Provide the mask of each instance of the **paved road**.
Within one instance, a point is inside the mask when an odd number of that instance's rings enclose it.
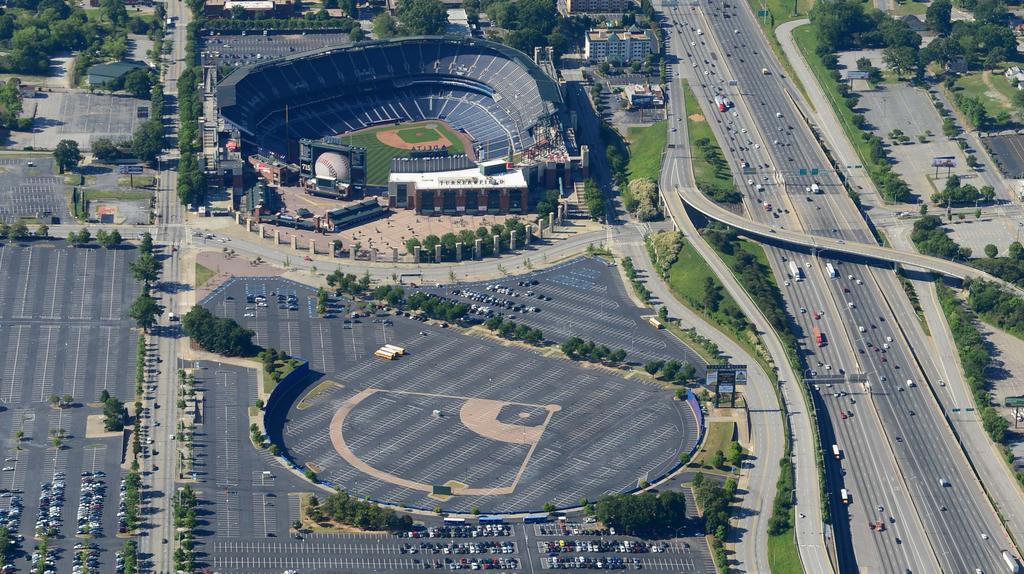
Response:
[[[892,361],[872,358],[873,364],[862,366],[860,356],[868,337],[879,336],[879,322],[896,323],[901,296],[897,290],[882,288],[893,281],[890,274],[859,265],[844,266],[844,272],[863,279],[851,300],[823,273],[824,261],[802,257],[809,275],[800,288],[783,289],[792,313],[797,307],[823,311],[835,327],[829,335],[832,342],[824,351],[806,348],[808,364],[835,365],[841,370],[867,374],[878,396],[873,396],[878,417],[902,437],[887,436],[892,446],[907,436],[914,448],[892,453],[916,502],[912,510],[898,519],[911,538],[911,552],[879,543],[869,561],[888,571],[912,565],[927,572],[937,557],[947,571],[962,571],[980,567],[998,568],[998,554],[980,542],[983,531],[1005,543],[1005,535],[979,488],[975,491],[967,477],[953,489],[935,491],[940,477],[955,476],[967,466],[934,401],[923,392],[898,392],[893,383],[906,377],[925,382],[915,362],[908,360],[909,348],[904,334],[893,330]],[[764,221],[762,231],[765,237],[787,236],[842,246],[851,241],[868,244],[872,238],[863,220],[846,196],[834,173],[825,170],[817,177],[801,175],[800,170],[828,165],[780,81],[781,71],[761,34],[744,34],[740,30],[759,30],[746,6],[737,10],[708,5],[705,9],[680,11],[672,29],[683,36],[693,54],[686,54],[698,82],[693,86],[732,163],[755,166],[739,185],[746,193],[745,205],[752,218]],[[727,114],[720,114],[708,104],[715,95],[728,97],[738,104]],[[947,494],[956,509],[943,517],[933,516],[940,506],[933,501]],[[979,543],[963,544],[949,525],[958,525],[958,531],[979,531]],[[786,276],[778,260],[786,255],[771,249],[767,250],[778,275]],[[814,182],[825,189],[821,196],[804,192]],[[885,494],[887,486],[865,475],[872,487]],[[796,321],[806,331],[811,324],[805,319]],[[890,484],[887,498],[900,496]],[[755,178],[765,186],[764,191],[754,189]],[[858,245],[857,252],[863,253],[871,248]],[[921,530],[927,530],[928,540],[924,543]]]
[[[159,454],[152,457],[143,471],[148,473],[148,487],[163,495],[154,498],[156,507],[150,519],[154,527],[141,543],[142,552],[151,553],[153,570],[157,572],[173,572],[174,529],[172,511],[172,498],[176,490],[175,480],[176,450],[166,436],[176,428],[177,366],[181,339],[173,334],[156,337],[160,356],[163,361],[153,405],[149,405],[154,419],[161,422],[163,433],[157,433],[155,447]],[[167,254],[161,278],[162,284],[173,286],[181,282],[183,270],[180,264],[180,249],[184,235],[184,210],[176,195],[177,173],[175,169],[164,169],[159,173],[158,209],[161,219],[160,224],[152,232],[158,244],[178,249]],[[164,122],[170,122],[170,132],[176,132],[177,79],[185,66],[186,31],[192,15],[182,0],[172,0],[166,3],[167,15],[177,19],[176,26],[171,32],[173,46],[171,58],[164,68],[164,89],[169,103]],[[160,292],[160,303],[168,310],[181,314],[188,308],[174,290]],[[160,158],[163,165],[176,165],[177,151],[172,151]],[[165,322],[164,328],[172,327]]]
[[[963,410],[971,401],[970,392],[963,378],[955,346],[937,298],[935,284],[930,281],[912,280],[931,331],[931,337],[926,336],[917,325],[916,317],[911,314],[901,323],[908,332],[913,348],[936,359],[922,363],[931,380],[944,380],[948,385],[937,390],[936,396],[970,456],[973,465],[983,481],[1011,532],[1024,533],[1024,497],[1009,467],[1003,463],[976,416]],[[825,103],[824,94],[792,39],[792,29],[808,23],[807,19],[785,23],[776,30],[776,34],[791,64],[813,100]],[[823,133],[839,163],[849,165],[858,162],[856,153],[845,136],[831,107],[822,103],[813,113],[816,124]],[[877,225],[880,220],[896,225],[899,220],[890,218],[894,211],[882,204],[873,183],[862,170],[854,170],[854,184],[861,187],[862,198],[871,208],[872,218]],[[916,252],[906,230],[902,233],[888,233],[895,249],[907,253]],[[990,186],[1007,193],[1006,182],[991,169],[986,169],[981,176]],[[1020,206],[1015,204],[997,206],[996,211],[1004,215],[1019,214]],[[953,408],[961,409],[959,413],[952,413]]]
[[[729,269],[697,232],[686,213],[679,195],[669,191],[662,194],[666,201],[666,210],[677,227],[685,233],[690,243],[708,263],[747,316],[754,322],[778,368],[782,394],[789,414],[792,431],[792,450],[796,467],[797,511],[796,537],[805,571],[830,572],[832,567],[824,542],[820,489],[816,471],[813,424],[799,391],[792,383],[799,380],[788,362],[784,346],[771,326]],[[673,80],[670,84],[669,145],[664,158],[660,188],[665,191],[694,187],[689,157],[683,97],[676,76],[690,72],[684,62],[670,68]],[[768,572],[767,552],[760,550],[762,543],[766,545],[766,520],[771,512],[770,498],[774,496],[774,482],[767,482],[761,488],[764,502],[758,510],[763,522],[752,521],[750,526],[754,544],[741,544],[736,548],[740,569],[751,572]],[[752,415],[752,422],[775,436],[782,436],[781,419],[773,413],[778,407],[778,401],[767,377],[760,380],[752,379],[747,391],[752,411],[765,414]],[[676,28],[668,37],[670,53],[680,56],[686,52],[686,41]],[[781,456],[780,444],[768,443],[764,462],[771,464]],[[669,19],[682,21],[685,17],[681,10],[670,10]],[[769,473],[777,480],[778,468]]]

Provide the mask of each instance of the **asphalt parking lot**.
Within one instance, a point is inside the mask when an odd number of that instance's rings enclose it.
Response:
[[[30,133],[12,132],[11,137],[17,147],[31,146],[35,148],[53,149],[61,139],[70,139],[77,141],[84,151],[91,149],[91,142],[104,136],[115,141],[129,140],[142,119],[137,118],[137,107],[145,107],[148,112],[149,102],[122,94],[114,95],[74,91],[76,92],[41,92],[34,98],[24,100],[22,115],[33,118],[33,128]]]
[[[71,221],[64,192],[65,187],[62,177],[54,175],[53,160],[50,156],[33,157],[10,157],[0,158],[0,221],[7,223],[23,218],[40,218],[49,225],[52,217],[58,217],[60,222],[67,222]]]
[[[1013,179],[1024,179],[1024,134],[1010,134],[986,137],[981,140],[987,147],[998,163],[998,167],[1005,177]]]
[[[284,443],[295,461],[316,466],[320,478],[362,497],[430,510],[439,503],[430,497],[431,485],[464,484],[470,490],[441,504],[447,510],[467,512],[476,505],[483,513],[539,510],[548,501],[560,507],[574,506],[580,498],[633,489],[642,480],[652,481],[678,465],[678,453],[692,450],[700,433],[687,404],[672,400],[672,392],[652,383],[624,380],[611,373],[541,356],[535,352],[396,317],[388,324],[363,318],[346,325],[341,318],[315,318],[315,291],[305,286],[275,278],[238,278],[215,291],[202,302],[217,315],[233,317],[256,332],[256,343],[308,359],[312,369],[338,384],[323,391],[310,405],[298,410],[298,394],[290,401],[291,408],[272,413],[268,431]],[[347,461],[332,442],[328,429],[343,402],[357,400],[340,428],[352,455]],[[246,296],[279,294],[296,295],[295,310],[282,309],[274,303],[262,308],[246,303]],[[387,363],[371,357],[376,349],[389,342],[406,348],[409,355]],[[464,424],[478,415],[506,435],[486,436]],[[371,475],[358,469],[361,460],[373,467]]]
[[[654,315],[654,310],[637,308],[632,302],[616,268],[601,259],[588,257],[574,259],[553,267],[523,275],[511,276],[502,280],[428,287],[423,290],[469,304],[484,306],[517,322],[541,329],[546,339],[559,343],[573,336],[607,345],[612,349],[623,348],[627,353],[627,361],[641,364],[650,360],[681,360],[693,364],[699,377],[704,377],[706,365],[699,355],[667,331],[654,329],[642,315]],[[536,308],[537,312],[514,312],[487,301],[480,302],[467,295],[466,290],[488,297]],[[512,289],[513,295],[503,294],[487,287],[498,285]],[[536,285],[519,285],[536,281]],[[540,300],[537,296],[543,296],[551,300]],[[455,295],[454,290],[464,291]]]
[[[234,67],[252,64],[314,49],[350,43],[349,35],[345,33],[269,34],[265,36],[260,33],[247,33],[244,37],[240,34],[221,34],[211,35],[208,31],[201,39],[201,52],[204,65],[219,65],[224,64]]]
[[[135,249],[70,248],[59,242],[41,242],[23,245],[6,243],[0,247],[0,339],[4,361],[0,371],[0,435],[5,459],[0,477],[0,522],[25,538],[13,561],[17,571],[29,571],[29,556],[36,542],[37,519],[43,527],[56,529],[49,542],[57,572],[72,572],[73,546],[86,541],[77,535],[80,501],[99,509],[85,517],[95,523],[91,541],[98,549],[96,571],[114,573],[114,554],[125,542],[116,537],[122,443],[121,436],[86,438],[86,417],[102,411],[93,404],[102,390],[125,400],[133,394],[136,333],[126,311],[139,288],[128,272],[128,264],[136,255]],[[49,405],[50,395],[71,395],[72,407],[58,410]],[[65,439],[61,448],[53,447],[51,433],[64,428]],[[24,432],[20,450],[15,435]],[[43,503],[43,492],[50,493],[47,501]]]

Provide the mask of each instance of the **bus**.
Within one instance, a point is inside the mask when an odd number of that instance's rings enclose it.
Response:
[[[496,516],[482,516],[478,518],[479,525],[498,524],[503,524],[504,520],[502,517]]]
[[[842,490],[841,488],[841,499],[843,504],[849,504],[850,500],[849,495],[847,489],[843,488]]]
[[[656,329],[662,329],[664,328],[662,324],[657,318],[653,317],[649,317],[648,320],[649,324]]]
[[[833,444],[832,447],[832,451],[835,458],[835,459],[840,460],[841,456],[840,450],[837,444]]]
[[[463,518],[453,518],[445,517],[443,521],[444,526],[465,526],[467,521]]]
[[[382,348],[375,351],[373,355],[374,357],[386,360],[392,360],[397,359],[398,353],[388,350]]]
[[[404,348],[389,344],[386,344],[381,347],[381,349],[386,351],[393,352],[399,356],[404,356],[406,352]]]
[[[523,517],[523,522],[528,524],[531,523],[544,523],[548,522],[549,518],[548,514],[530,514]]]
[[[837,272],[835,268],[832,263],[827,263],[826,266],[827,271],[830,278],[837,278],[838,276]]]

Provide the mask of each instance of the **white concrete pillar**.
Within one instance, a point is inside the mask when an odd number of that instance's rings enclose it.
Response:
[[[478,260],[482,259],[482,238],[477,238],[474,242],[474,259]]]
[[[462,262],[463,258],[463,243],[458,241],[455,245],[455,256],[456,262]]]

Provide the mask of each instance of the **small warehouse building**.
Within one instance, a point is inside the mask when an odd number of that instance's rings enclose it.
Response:
[[[110,63],[98,64],[91,66],[87,69],[87,76],[90,85],[96,87],[102,87],[110,85],[119,85],[127,74],[133,70],[147,67],[146,65],[138,62],[124,61]]]

